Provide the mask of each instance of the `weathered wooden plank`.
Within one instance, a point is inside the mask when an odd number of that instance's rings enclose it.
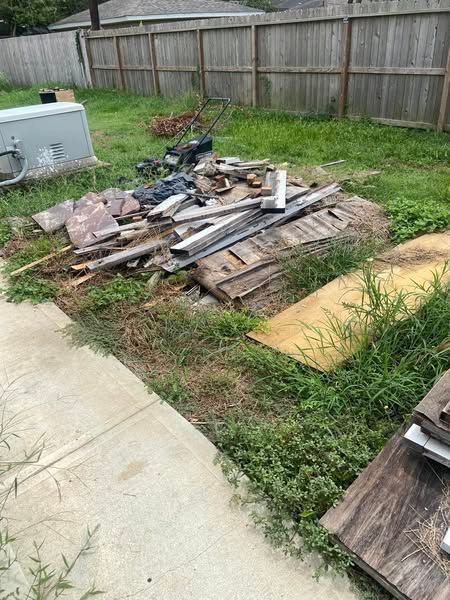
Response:
[[[238,212],[252,208],[259,208],[261,202],[261,198],[253,198],[226,205],[199,208],[181,212],[173,216],[173,221],[176,223],[185,223],[197,221],[223,216],[231,213]]]
[[[74,246],[68,245],[56,251],[38,259],[13,271],[8,275],[14,276],[33,268],[39,265],[68,251]]]
[[[422,523],[435,514],[450,482],[449,470],[435,463],[431,469],[428,460],[410,450],[400,434],[396,434],[375,459],[349,487],[341,503],[327,512],[321,519],[321,523],[352,556],[355,563],[372,576],[396,598],[403,600],[444,600],[450,596],[450,583],[434,560],[418,549],[412,531],[417,529]]]
[[[132,259],[147,255],[162,249],[168,245],[167,241],[158,239],[134,247],[130,249],[124,250],[100,259],[87,263],[86,267],[89,271],[94,272],[100,270],[112,268],[128,261]]]
[[[450,445],[450,424],[445,412],[450,399],[450,369],[435,385],[432,389],[415,408],[413,415],[414,421],[419,424],[424,431]],[[444,419],[441,418],[444,411]]]
[[[262,197],[261,206],[263,212],[276,213],[281,213],[285,212],[286,206],[286,196],[287,174],[287,170],[278,170],[273,173],[272,182],[272,196]]]

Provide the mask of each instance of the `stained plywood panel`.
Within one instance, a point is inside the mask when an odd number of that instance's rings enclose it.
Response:
[[[360,271],[337,278],[311,295],[280,313],[268,321],[266,332],[249,332],[250,338],[289,355],[300,362],[323,371],[329,371],[349,358],[369,332],[362,324],[348,321],[352,315],[349,305],[363,306],[368,302],[362,291],[362,281]],[[391,294],[400,292],[413,293],[405,300],[412,309],[419,305],[418,298],[424,298],[418,286],[430,283],[436,271],[443,271],[446,262],[450,257],[450,232],[425,235],[400,245],[374,262],[374,268],[380,288]],[[348,337],[342,341],[336,334],[336,325],[345,326],[349,329]],[[450,280],[450,273],[448,269],[442,277],[446,280]]]
[[[418,550],[413,540],[414,536],[410,532],[418,527],[419,523],[431,517],[437,511],[444,492],[450,483],[450,471],[444,467],[435,463],[431,466],[427,459],[413,452],[402,440],[402,436],[397,434],[348,489],[341,503],[327,512],[321,520],[321,524],[335,536],[340,545],[352,554],[355,562],[397,598],[405,600],[447,600],[450,596],[450,583],[434,560]]]

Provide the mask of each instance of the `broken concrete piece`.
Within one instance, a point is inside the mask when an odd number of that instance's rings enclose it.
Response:
[[[96,204],[86,206],[82,209],[78,209],[73,216],[68,219],[66,223],[67,232],[71,241],[76,247],[81,248],[88,246],[99,241],[92,232],[106,229],[111,230],[119,227],[116,221],[107,211],[103,203],[97,202]]]
[[[72,216],[74,209],[74,200],[67,200],[32,216],[33,220],[47,233],[51,233],[63,227],[68,218]]]

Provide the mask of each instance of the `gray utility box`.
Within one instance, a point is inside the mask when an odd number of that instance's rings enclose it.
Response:
[[[28,163],[25,179],[38,178],[76,171],[96,164],[97,160],[94,155],[84,108],[81,104],[60,102],[48,104],[28,106],[0,111],[0,155],[19,142],[22,154]],[[24,161],[11,154],[0,156],[0,181],[16,178],[23,168]]]

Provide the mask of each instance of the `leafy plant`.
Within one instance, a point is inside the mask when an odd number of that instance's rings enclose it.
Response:
[[[389,437],[450,364],[450,350],[448,346],[448,324],[450,320],[450,298],[442,273],[436,275],[432,283],[420,293],[422,305],[417,312],[412,311],[412,295],[386,293],[376,285],[373,270],[364,269],[363,282],[368,302],[363,308],[353,309],[348,319],[364,328],[370,323],[370,334],[364,339],[361,347],[347,363],[331,373],[320,373],[267,349],[249,344],[242,358],[253,374],[256,395],[271,398],[272,404],[283,403],[285,412],[269,421],[260,417],[230,419],[216,429],[218,444],[225,454],[224,470],[233,482],[241,472],[249,477],[250,500],[265,502],[267,512],[255,514],[257,519],[273,542],[294,553],[301,553],[302,548],[319,550],[324,558],[338,567],[348,567],[349,559],[338,550],[319,526],[318,519],[335,502],[350,483],[383,446]]]
[[[0,221],[0,248],[4,246],[12,237],[12,232],[10,226],[5,222]],[[0,81],[0,87],[1,85],[1,79]]]
[[[449,204],[446,206],[425,198],[420,201],[403,196],[399,196],[392,200],[387,207],[387,212],[393,219],[392,233],[396,241],[402,241],[416,236],[419,234],[432,232],[439,229],[444,229],[450,225],[450,198],[448,199]]]
[[[148,279],[135,277],[133,278],[126,278],[119,274],[114,277],[111,281],[101,286],[93,286],[89,289],[86,300],[83,306],[84,309],[94,311],[100,311],[105,309],[116,303],[125,302],[132,304],[137,304],[146,298],[148,294],[146,287]]]
[[[6,297],[9,302],[19,303],[25,301],[29,301],[35,304],[52,301],[56,298],[59,290],[58,285],[46,279],[37,277],[28,272],[15,276],[7,288],[5,292]]]

